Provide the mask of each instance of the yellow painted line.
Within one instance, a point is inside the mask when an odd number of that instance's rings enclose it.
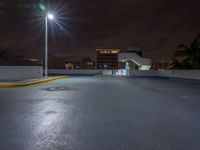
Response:
[[[0,88],[11,88],[24,87],[33,85],[38,84],[39,84],[52,81],[61,79],[68,78],[68,76],[61,76],[57,77],[54,77],[46,79],[44,79],[33,81],[21,83],[14,83],[0,84]]]

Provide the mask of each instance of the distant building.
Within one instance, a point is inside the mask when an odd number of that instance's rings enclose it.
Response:
[[[74,65],[70,62],[68,62],[67,64],[66,62],[65,68],[68,70],[73,70],[74,69]]]
[[[118,69],[119,65],[118,67],[118,55],[120,51],[120,49],[110,49],[104,48],[102,49],[96,49],[96,68],[99,69]]]
[[[65,68],[68,70],[81,69],[81,65],[80,61],[66,61],[65,64]]]
[[[127,51],[124,51],[118,55],[119,67],[120,69],[124,68],[128,68],[130,70],[148,70],[150,69],[152,64],[152,60],[147,58],[142,58],[143,54],[141,49],[137,47],[129,47]],[[126,67],[127,66],[129,67]]]
[[[38,59],[33,58],[31,59],[27,59],[23,57],[25,56],[18,54],[18,55],[13,53],[12,51],[6,50],[0,50],[0,65],[3,66],[38,66],[42,65],[42,61]]]
[[[63,57],[49,57],[48,66],[50,69],[65,69],[66,68],[65,64],[66,66],[66,59]]]
[[[152,65],[152,69],[157,70],[168,70],[170,67],[170,63],[169,62],[165,62],[161,61],[162,62],[154,62]]]
[[[81,61],[81,69],[95,69],[95,62],[90,58],[82,58]]]
[[[72,64],[74,65],[74,69],[81,69],[81,62],[79,61],[73,61]]]

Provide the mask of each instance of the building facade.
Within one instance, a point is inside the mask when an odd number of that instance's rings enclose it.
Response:
[[[96,49],[96,68],[99,69],[117,69],[119,68],[118,61],[118,54],[120,53],[120,49],[108,49],[104,48],[102,49]]]

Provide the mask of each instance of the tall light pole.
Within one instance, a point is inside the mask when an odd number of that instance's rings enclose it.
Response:
[[[45,56],[44,71],[44,75],[47,79],[48,75],[48,19],[51,20],[55,19],[54,18],[53,14],[49,13],[48,13],[45,18]]]

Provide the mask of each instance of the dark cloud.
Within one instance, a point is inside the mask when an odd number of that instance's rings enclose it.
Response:
[[[171,40],[167,37],[163,37],[161,38],[160,38],[156,44],[161,46],[169,40]]]
[[[189,43],[200,31],[199,9],[200,1],[196,0],[141,0],[56,0],[47,1],[43,0],[1,0],[0,5],[0,32],[1,35],[0,40],[0,48],[8,48],[18,52],[20,52],[30,57],[41,57],[43,52],[44,44],[44,20],[41,16],[45,14],[37,7],[40,2],[48,2],[50,7],[58,14],[58,18],[61,22],[62,26],[56,26],[50,23],[49,45],[51,55],[64,55],[67,57],[71,57],[75,55],[78,57],[87,55],[91,56],[95,54],[95,48],[99,46],[104,47],[116,47],[125,50],[130,46],[140,46],[144,51],[145,56],[150,57],[156,60],[168,60],[171,54],[179,43]]]

